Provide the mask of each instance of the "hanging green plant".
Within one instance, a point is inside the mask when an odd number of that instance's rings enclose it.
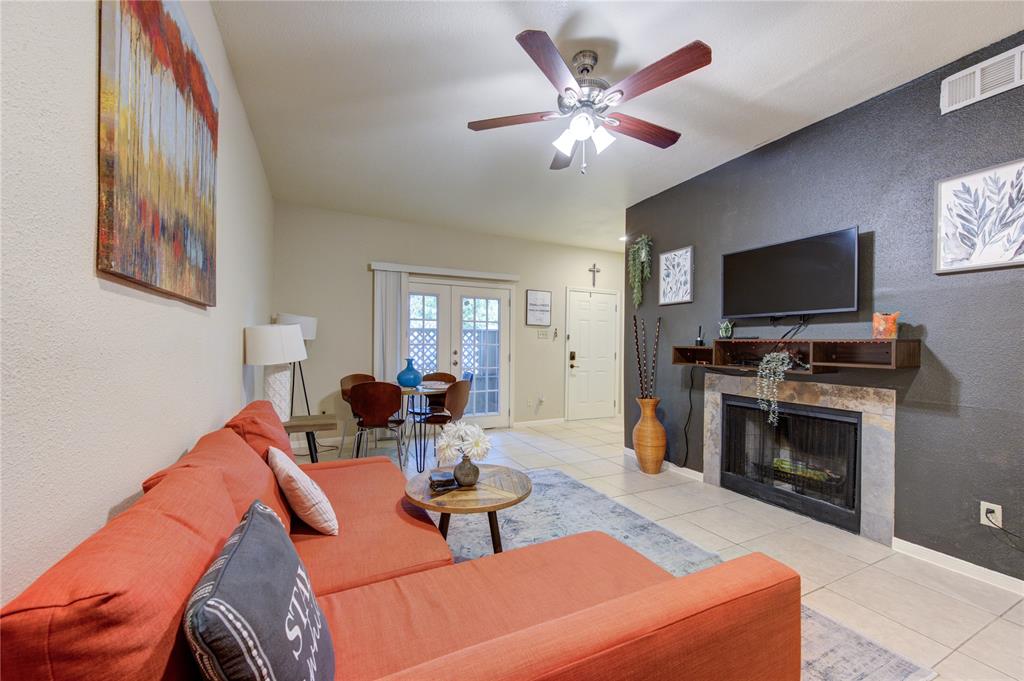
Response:
[[[651,277],[651,259],[652,241],[648,235],[639,235],[628,249],[627,263],[629,282],[632,292],[632,298],[635,307],[639,307],[643,299],[643,286]]]
[[[758,405],[762,410],[768,412],[768,422],[773,426],[777,426],[779,415],[777,399],[778,395],[778,386],[784,378],[786,372],[796,363],[806,368],[810,367],[787,352],[771,352],[764,355],[758,367],[756,389]]]

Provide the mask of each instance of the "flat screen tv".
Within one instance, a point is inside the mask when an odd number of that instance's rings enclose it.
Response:
[[[723,255],[722,317],[729,319],[759,317],[775,317],[856,311],[858,303],[857,281],[858,263],[858,227],[854,227],[773,245]]]

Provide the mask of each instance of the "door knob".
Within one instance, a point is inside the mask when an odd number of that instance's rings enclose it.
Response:
[[[451,364],[453,365],[451,366],[456,366],[458,365],[458,361],[456,360],[452,360]]]
[[[577,365],[570,363],[569,368],[571,369],[575,369]]]

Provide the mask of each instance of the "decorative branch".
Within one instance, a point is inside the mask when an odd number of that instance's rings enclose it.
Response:
[[[661,318],[657,318],[657,323],[651,360],[648,364],[648,348],[646,336],[646,321],[633,315],[633,328],[639,387],[639,399],[649,399],[654,397],[656,381],[658,347],[660,343]]]
[[[647,373],[647,349],[646,326],[645,319],[641,318],[641,346],[643,355],[644,377],[644,382],[642,385],[642,394],[644,398],[648,397],[650,393],[649,386],[650,379]]]
[[[655,392],[657,375],[656,371],[658,348],[660,340],[661,324],[661,317],[658,317],[657,321],[656,332],[653,349],[653,356],[650,371],[650,393],[653,398]]]
[[[643,397],[644,393],[644,368],[642,364],[639,341],[638,324],[636,314],[633,317],[633,328],[635,345],[635,349],[637,361],[638,378],[640,386],[640,396]]]

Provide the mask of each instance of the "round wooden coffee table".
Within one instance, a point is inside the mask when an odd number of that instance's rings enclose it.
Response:
[[[439,531],[446,539],[451,514],[487,513],[489,522],[493,549],[495,553],[501,553],[502,547],[496,512],[519,503],[528,497],[532,490],[532,483],[525,473],[500,465],[477,464],[481,470],[476,486],[435,493],[429,487],[429,471],[421,473],[409,480],[406,486],[406,498],[413,504],[427,510],[440,513]],[[451,471],[453,467],[443,467],[437,470]]]

